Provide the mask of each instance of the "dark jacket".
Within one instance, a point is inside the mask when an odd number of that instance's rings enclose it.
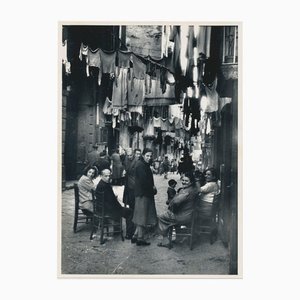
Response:
[[[104,208],[105,214],[112,216],[114,218],[120,218],[122,215],[122,207],[118,200],[117,199],[113,191],[111,184],[105,182],[101,180],[100,180],[95,191],[96,201],[99,200],[99,194],[100,192],[104,192]]]
[[[136,162],[135,169],[135,197],[140,196],[144,196],[152,198],[154,195],[154,184],[153,175],[149,164],[148,164],[144,161],[143,157],[139,157],[141,158]]]
[[[110,162],[104,157],[100,157],[94,165],[98,168],[98,170],[99,174],[102,170],[106,169],[110,169]]]

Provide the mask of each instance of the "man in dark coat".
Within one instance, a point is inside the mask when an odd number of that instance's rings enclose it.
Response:
[[[129,150],[128,150],[126,162],[125,167],[125,183],[123,200],[124,204],[130,208],[134,211],[135,203],[135,197],[134,193],[135,183],[135,166],[138,160],[141,155],[141,150],[139,149],[135,149],[134,151],[134,156],[131,149]],[[125,238],[127,239],[131,239],[135,231],[135,226],[131,218],[127,218],[129,219],[126,219],[126,234]]]
[[[119,219],[121,217],[127,218],[132,216],[132,210],[128,208],[122,207],[113,191],[111,184],[111,172],[109,169],[105,169],[101,171],[101,179],[98,184],[95,192],[96,200],[96,201],[99,200],[100,194],[102,192],[104,192],[104,209],[105,213],[115,219]]]
[[[88,165],[90,166],[94,166],[96,164],[100,157],[100,152],[98,150],[98,146],[96,143],[94,146],[93,144],[93,149],[92,151],[88,153],[87,157]]]
[[[100,175],[102,171],[102,170],[106,169],[110,169],[110,163],[106,157],[106,152],[104,151],[103,150],[100,154],[100,156],[96,162],[94,164],[97,168]]]
[[[135,187],[134,191],[135,195],[135,206],[134,210],[133,221],[136,226],[136,230],[134,236],[131,241],[136,243],[137,246],[147,246],[151,244],[144,239],[145,229],[147,225],[156,225],[157,221],[157,216],[155,204],[154,200],[154,196],[157,192],[156,188],[154,185],[153,175],[150,167],[150,163],[152,158],[152,150],[148,148],[144,148],[141,158],[137,161],[135,168]]]

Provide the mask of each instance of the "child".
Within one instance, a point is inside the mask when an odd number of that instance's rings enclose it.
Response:
[[[168,200],[167,200],[166,204],[169,205],[170,201],[173,199],[176,194],[175,185],[176,187],[177,183],[174,179],[170,179],[168,182],[169,188],[168,186],[167,192],[168,196]]]

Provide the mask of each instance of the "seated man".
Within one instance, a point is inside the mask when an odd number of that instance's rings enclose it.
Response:
[[[111,184],[111,171],[108,169],[103,169],[101,172],[101,179],[98,184],[95,192],[96,200],[96,202],[99,198],[101,192],[104,192],[104,207],[105,215],[107,215],[117,220],[121,217],[128,218],[132,215],[132,210],[128,208],[122,207],[113,191]]]
[[[187,224],[191,222],[194,205],[194,201],[197,199],[198,193],[194,183],[194,178],[192,172],[188,173],[185,173],[182,178],[182,187],[170,202],[169,206],[167,211],[158,217],[158,229],[159,233],[163,236],[163,241],[157,246],[170,248],[171,246],[167,237],[169,228],[174,225],[181,224]]]

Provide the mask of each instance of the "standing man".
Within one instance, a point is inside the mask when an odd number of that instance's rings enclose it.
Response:
[[[87,157],[88,165],[91,166],[95,166],[100,157],[100,152],[98,150],[98,145],[96,144],[93,145],[93,149],[92,151],[88,153]]]
[[[135,167],[137,162],[141,155],[141,150],[139,149],[135,149],[133,154],[132,149],[128,149],[127,153],[127,157],[125,167],[125,183],[123,199],[124,204],[130,208],[134,211],[135,203],[135,196],[134,192],[135,186]],[[132,218],[128,218],[127,220],[126,218],[126,234],[125,238],[128,239],[132,239],[133,235],[135,231],[135,226],[133,222],[132,223]]]
[[[106,152],[104,151],[103,150],[100,154],[99,158],[95,164],[94,164],[97,168],[99,173],[101,174],[101,171],[105,169],[110,169],[110,163],[108,159],[106,157]]]
[[[135,206],[134,210],[133,221],[136,226],[135,234],[132,238],[132,243],[136,243],[137,246],[147,246],[151,244],[144,239],[145,232],[145,227],[148,225],[156,225],[157,221],[157,216],[155,204],[154,200],[154,196],[157,192],[154,182],[153,175],[150,167],[150,163],[152,158],[153,151],[149,148],[145,148],[142,153],[142,155],[135,165],[135,187],[134,191],[135,197]]]

